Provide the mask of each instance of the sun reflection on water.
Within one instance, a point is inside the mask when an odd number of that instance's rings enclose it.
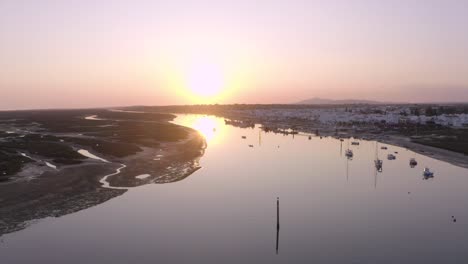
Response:
[[[197,115],[187,115],[185,116],[179,116],[174,122],[180,125],[190,127],[196,130],[205,138],[206,142],[212,144],[222,139],[224,131],[224,124],[222,120],[213,116]]]

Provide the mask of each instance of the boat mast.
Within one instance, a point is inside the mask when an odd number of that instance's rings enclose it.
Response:
[[[379,160],[378,155],[378,141],[376,141],[376,147],[375,154],[376,160]]]

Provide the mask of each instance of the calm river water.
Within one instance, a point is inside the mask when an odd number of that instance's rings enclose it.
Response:
[[[225,125],[223,119],[207,116],[181,115],[173,122],[198,129],[207,138],[208,148],[200,162],[202,168],[184,180],[176,183],[143,186],[131,189],[125,194],[95,207],[62,217],[43,219],[24,230],[1,237],[0,248],[0,263],[11,263],[426,263],[468,263],[468,170],[426,157],[398,147],[367,141],[360,141],[360,146],[350,145],[355,155],[351,161],[344,156],[349,143],[330,138],[283,135],[262,132],[257,128],[243,129]],[[374,164],[376,149],[383,162],[383,172],[376,172]],[[427,165],[435,173],[434,178],[424,180],[422,172]],[[277,235],[277,197],[280,198],[280,229]],[[418,164],[414,169],[409,166],[409,158],[416,158]],[[387,160],[387,154],[396,152],[396,160]],[[277,236],[279,241],[276,253]]]

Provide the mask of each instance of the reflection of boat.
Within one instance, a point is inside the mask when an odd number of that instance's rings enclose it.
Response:
[[[424,167],[423,173],[424,179],[434,178],[432,177],[434,177],[434,173],[430,171],[430,169],[426,167],[425,169]]]
[[[269,132],[278,133],[285,135],[296,135],[300,133],[294,129],[288,128],[290,129],[285,129],[274,127],[261,126],[260,129],[267,133]],[[245,127],[249,127],[254,128],[255,126],[256,125],[252,122],[247,122],[244,126]],[[230,123],[232,121],[226,121]],[[236,125],[241,127],[243,126],[238,125]],[[236,126],[235,124],[234,126]]]
[[[409,163],[412,168],[416,166],[417,164],[417,160],[416,162],[415,158],[411,158],[409,162]]]
[[[295,135],[299,134],[299,132],[293,129],[278,129],[275,131],[284,135]]]
[[[396,158],[396,156],[392,154],[388,154],[387,156],[388,160],[395,160]]]
[[[382,172],[383,170],[383,160],[380,160],[378,156],[378,142],[376,142],[376,148],[375,159],[374,161],[376,169],[378,172]]]
[[[224,120],[226,125],[231,125],[235,127],[246,128],[250,127],[253,128],[255,127],[255,124],[253,122],[238,120],[230,120],[226,119]]]

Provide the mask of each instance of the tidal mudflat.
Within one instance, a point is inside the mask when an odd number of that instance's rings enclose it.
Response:
[[[199,163],[201,168],[183,180],[166,184],[150,184],[128,189],[126,193],[96,206],[57,218],[45,218],[23,230],[2,236],[0,246],[0,259],[7,263],[45,263],[49,262],[84,263],[128,263],[136,260],[140,263],[341,263],[461,263],[468,260],[467,246],[468,212],[465,202],[468,198],[468,170],[397,146],[358,139],[338,139],[305,134],[289,135],[266,133],[257,126],[253,128],[242,128],[226,125],[224,119],[201,115],[180,115],[172,122],[200,131],[206,140],[207,148]],[[154,176],[151,172],[145,171],[134,175],[144,181]],[[280,197],[280,216],[281,229],[277,230],[277,197]],[[434,173],[433,177],[424,177],[423,170],[427,166]],[[378,170],[375,165],[375,159],[382,160],[382,169]],[[352,158],[345,155],[347,149],[353,150]],[[413,157],[417,162],[416,167],[409,164]],[[396,159],[386,159],[391,153]]]
[[[152,183],[165,183],[181,180],[198,168],[198,158],[203,154],[204,141],[195,130],[168,123],[176,116],[165,114],[150,114],[119,112],[100,109],[86,110],[24,111],[0,112],[0,139],[0,235],[25,228],[31,221],[47,217],[57,217],[94,206],[124,193],[127,188]],[[137,176],[150,173],[150,176],[142,178]],[[156,156],[161,158],[157,161],[153,160]]]

